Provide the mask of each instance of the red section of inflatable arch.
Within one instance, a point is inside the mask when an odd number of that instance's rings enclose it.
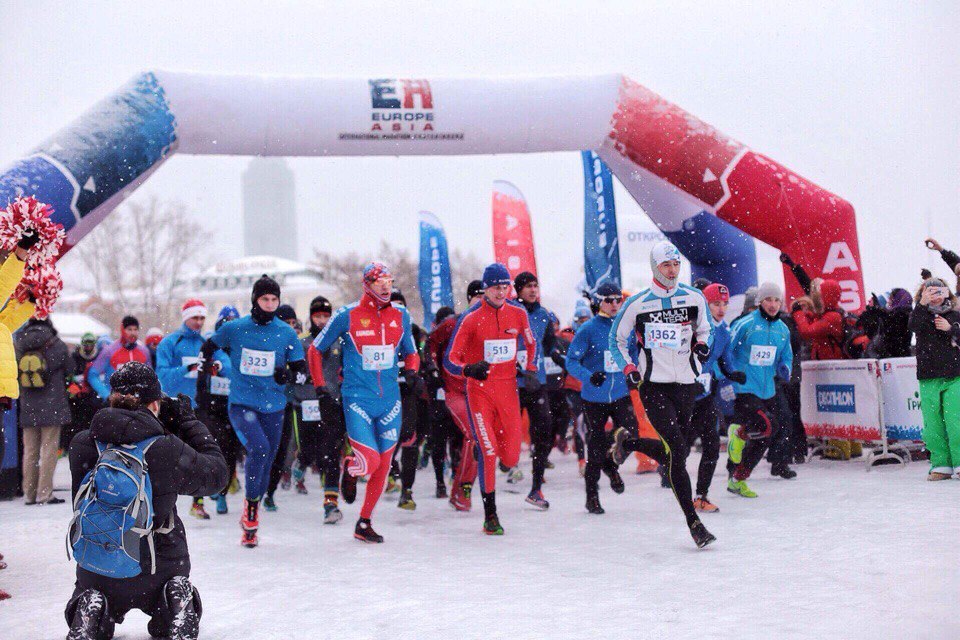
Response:
[[[765,243],[788,253],[807,268],[809,275],[839,280],[844,292],[841,302],[848,311],[859,311],[864,307],[863,282],[854,209],[849,203],[769,159],[752,151],[637,83],[623,78],[617,108],[613,116],[610,136],[617,151],[637,164],[703,204],[703,208]],[[788,300],[803,294],[791,273],[785,270]]]
[[[494,181],[492,208],[492,217],[495,260],[505,265],[513,279],[521,272],[528,271],[537,276],[537,269],[530,214],[526,201],[520,191],[511,183],[503,181]]]

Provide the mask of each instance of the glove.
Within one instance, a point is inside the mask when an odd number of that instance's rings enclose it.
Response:
[[[803,308],[799,301],[794,301],[791,306],[791,313],[796,313],[797,311],[801,311]]]
[[[463,375],[466,377],[475,379],[481,381],[486,380],[489,374],[490,364],[482,360],[476,363],[466,365],[463,369]]]
[[[289,380],[286,367],[276,367],[274,373],[273,377],[276,383],[281,385],[286,384]]]
[[[746,383],[747,377],[745,372],[739,371],[733,371],[728,374],[727,378],[733,382],[742,385]]]
[[[710,350],[707,344],[702,342],[697,342],[693,347],[693,351],[696,356],[701,363],[705,362],[709,358]]]
[[[558,366],[562,368],[565,367],[565,358],[563,354],[558,351],[553,351],[550,355],[551,360]]]
[[[523,375],[524,383],[524,389],[531,393],[536,393],[540,391],[541,385],[538,378],[538,373],[533,371],[524,371]]]
[[[25,250],[29,250],[38,243],[40,238],[35,229],[31,228],[23,229],[20,239],[17,244],[18,247]]]
[[[593,373],[590,377],[590,382],[594,387],[599,387],[605,382],[606,378],[606,373],[603,371],[598,371]]]
[[[191,421],[196,420],[189,397],[181,393],[174,398],[170,397],[161,398],[158,418],[166,430],[179,437],[182,425]]]
[[[638,370],[632,370],[625,375],[627,384],[632,388],[639,389],[642,384],[642,377]]]
[[[791,268],[795,266],[794,262],[790,256],[784,252],[781,252],[779,258],[782,263]]]
[[[423,384],[422,380],[417,371],[410,369],[403,369],[403,377],[407,390],[419,396]]]

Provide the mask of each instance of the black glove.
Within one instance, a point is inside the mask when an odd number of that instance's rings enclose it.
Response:
[[[739,371],[731,371],[727,376],[728,379],[735,383],[742,385],[746,383],[747,379],[745,372]]]
[[[565,368],[565,356],[560,351],[556,350],[551,353],[550,357],[555,364],[561,368]]]
[[[281,385],[286,384],[289,380],[289,378],[286,367],[276,367],[274,373],[273,377],[276,383]]]
[[[339,406],[337,401],[326,387],[316,387],[315,390],[317,397],[319,407],[327,412],[333,412],[339,409]]]
[[[597,371],[592,374],[589,379],[591,384],[596,387],[600,387],[606,380],[606,373],[603,371]]]
[[[799,311],[803,310],[803,308],[799,301],[794,301],[792,305],[791,306],[791,313],[795,313]]]
[[[697,342],[693,347],[693,352],[701,363],[705,362],[709,358],[710,350],[707,344],[702,342]]]
[[[791,268],[795,266],[794,262],[790,256],[784,252],[781,252],[779,258],[782,263]]]
[[[476,363],[466,365],[463,369],[463,375],[466,377],[475,379],[481,381],[486,380],[489,374],[490,364],[482,360]]]
[[[31,228],[23,229],[20,239],[17,244],[18,247],[25,250],[29,250],[38,243],[40,238],[35,229]]]
[[[625,375],[627,384],[631,387],[639,389],[642,383],[642,377],[638,370],[633,370]]]
[[[524,388],[525,390],[531,393],[535,393],[539,392],[541,388],[541,384],[539,381],[537,372],[527,370],[523,372]]]
[[[410,369],[403,369],[403,378],[407,391],[419,395],[422,390],[423,382],[417,371]]]
[[[170,397],[161,398],[158,418],[166,430],[179,437],[181,433],[181,426],[186,423],[196,419],[189,397],[181,393],[174,398]]]

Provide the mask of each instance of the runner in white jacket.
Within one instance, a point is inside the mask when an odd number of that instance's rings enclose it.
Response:
[[[678,282],[681,254],[671,243],[664,241],[654,246],[650,257],[653,280],[651,287],[628,299],[614,321],[609,345],[614,361],[624,372],[628,385],[638,389],[649,419],[661,439],[638,438],[622,427],[615,432],[611,455],[615,464],[621,464],[630,451],[639,451],[655,459],[668,469],[667,479],[682,510],[697,546],[702,548],[715,540],[702,524],[693,506],[691,483],[685,466],[688,450],[687,437],[697,391],[696,379],[709,353],[708,341],[712,330],[712,320],[706,300],[699,290]],[[630,340],[637,340],[639,358],[635,363],[629,352]]]

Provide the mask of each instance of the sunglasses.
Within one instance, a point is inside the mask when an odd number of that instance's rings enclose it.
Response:
[[[622,302],[622,297],[605,297],[600,299],[600,302],[603,303],[610,304]]]

